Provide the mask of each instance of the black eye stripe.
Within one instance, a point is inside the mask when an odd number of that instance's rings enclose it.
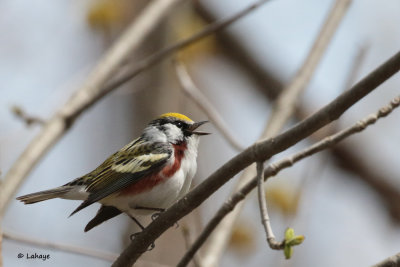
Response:
[[[178,128],[185,129],[186,129],[190,126],[187,123],[179,120],[175,120],[170,118],[160,118],[162,119],[157,119],[150,123],[152,125],[154,125],[158,127],[158,129],[161,125],[161,127],[166,124],[169,123],[170,123],[178,127]]]

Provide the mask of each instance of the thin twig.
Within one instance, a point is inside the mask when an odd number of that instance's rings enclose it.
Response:
[[[308,54],[303,64],[289,84],[284,89],[278,98],[273,108],[267,124],[259,140],[264,140],[278,134],[292,115],[295,110],[296,104],[302,91],[306,88],[314,72],[326,50],[329,43],[337,29],[340,22],[344,16],[352,0],[337,0],[332,8],[315,40],[313,45]],[[208,245],[204,251],[203,261],[206,266],[217,266],[220,258],[224,252],[234,225],[243,207],[243,203],[241,203],[221,224],[216,231],[210,238]],[[254,164],[246,169],[241,176],[235,186],[233,193],[237,191],[244,184],[254,177],[256,172]]]
[[[38,117],[32,116],[26,113],[21,107],[15,105],[11,107],[11,109],[12,113],[20,119],[24,121],[28,127],[34,124],[44,125],[46,121]]]
[[[394,255],[372,266],[373,267],[396,267],[400,266],[400,253],[398,253]]]
[[[264,183],[263,171],[264,167],[262,162],[257,162],[256,165],[257,173],[256,180],[257,178],[258,198],[260,211],[261,221],[265,231],[267,241],[271,249],[273,249],[280,250],[284,248],[284,242],[277,242],[274,235],[270,221],[270,219],[268,213],[265,193],[264,186],[263,187]]]
[[[17,242],[36,247],[40,247],[45,249],[56,250],[74,254],[81,255],[103,260],[105,261],[112,262],[117,258],[118,254],[109,252],[96,250],[85,247],[82,247],[49,241],[41,240],[35,238],[31,238],[7,231],[4,231],[4,239],[6,239]],[[151,267],[149,266],[156,267],[167,267],[169,266],[151,262],[139,261],[140,265]]]
[[[100,259],[111,262],[117,258],[118,254],[108,252],[91,249],[84,247],[80,247],[66,244],[58,243],[50,241],[40,240],[24,236],[8,231],[4,231],[3,236],[4,234],[4,239],[12,240],[18,242],[22,243],[36,247],[40,247],[48,249],[57,250],[75,254],[87,256],[94,258]]]
[[[126,58],[128,58],[132,50],[135,50],[159,23],[164,16],[179,2],[184,0],[156,0],[149,3],[133,23],[129,25],[124,33],[107,52],[94,69],[83,85],[58,111],[43,127],[38,135],[34,138],[21,155],[14,163],[4,178],[3,184],[0,194],[0,218],[4,213],[6,208],[12,197],[27,176],[33,168],[46,153],[69,129],[76,118],[76,111],[84,110],[95,102],[93,100],[99,94],[104,83],[115,73]]]
[[[157,238],[177,221],[199,206],[203,202],[239,172],[254,162],[260,161],[264,161],[276,154],[292,146],[310,135],[317,130],[340,117],[349,108],[397,72],[400,70],[400,51],[355,85],[349,90],[344,92],[331,102],[309,117],[281,134],[275,137],[251,146],[228,161],[184,197],[163,213],[139,234],[135,238],[119,257],[113,264],[114,267],[127,266],[131,266],[146,250]]]
[[[191,247],[192,243],[191,234],[189,229],[187,225],[185,224],[181,226],[181,231],[184,238],[185,244],[185,248],[188,249]],[[193,258],[193,263],[195,267],[201,267],[202,265],[200,263],[199,259],[195,254]]]
[[[216,109],[207,98],[197,87],[194,83],[189,74],[184,64],[176,59],[174,63],[178,79],[182,89],[186,95],[196,103],[199,108],[203,111],[229,143],[233,148],[239,151],[244,151],[245,147],[241,145],[237,138],[233,135],[233,131],[229,129],[229,127],[223,118]]]
[[[365,60],[367,53],[369,49],[369,45],[367,44],[363,44],[359,49],[351,65],[351,67],[348,75],[345,81],[345,85],[344,89],[346,90],[352,86],[355,82],[362,66]]]
[[[279,172],[284,169],[292,166],[297,162],[332,146],[352,135],[360,132],[364,130],[369,126],[375,123],[379,118],[383,118],[389,114],[400,105],[400,97],[398,96],[391,101],[390,104],[380,109],[377,113],[370,115],[364,119],[359,121],[354,125],[335,134],[327,137],[311,146],[299,152],[274,163],[269,164],[264,173],[264,180],[276,175]],[[258,181],[257,177],[253,177],[253,179],[247,183],[224,203],[205,227],[190,249],[186,252],[177,266],[182,267],[186,266],[197,251],[204,243],[214,230],[220,223],[237,205],[239,203],[258,185]]]

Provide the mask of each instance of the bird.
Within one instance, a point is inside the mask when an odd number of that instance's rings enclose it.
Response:
[[[184,196],[189,190],[197,168],[197,160],[199,136],[211,134],[196,129],[208,121],[195,122],[183,114],[171,112],[160,115],[149,123],[138,138],[132,141],[109,157],[105,161],[92,171],[63,185],[58,187],[21,196],[16,198],[26,204],[31,204],[55,198],[84,201],[70,214],[70,216],[96,202],[102,204],[94,218],[86,225],[84,232],[88,231],[102,223],[125,212],[143,231],[143,225],[136,219],[136,215],[158,215]]]

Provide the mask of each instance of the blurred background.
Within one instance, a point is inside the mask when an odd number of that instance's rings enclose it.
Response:
[[[368,266],[398,252],[400,248],[400,206],[399,155],[400,141],[399,112],[395,112],[375,126],[332,149],[305,160],[268,181],[266,187],[273,227],[278,240],[282,239],[285,228],[290,226],[306,237],[304,243],[296,248],[292,260],[285,260],[282,252],[269,250],[260,221],[256,193],[250,195],[231,235],[228,248],[218,263],[222,266]],[[47,121],[81,84],[104,53],[149,1],[108,0],[48,1],[1,0],[0,5],[0,78],[0,169],[3,176],[29,143],[41,130],[39,122],[28,125],[16,115],[22,112]],[[282,88],[290,82],[302,64],[335,1],[329,0],[276,0],[269,2],[224,30],[179,52],[180,59],[185,63],[195,83],[221,114],[234,136],[246,147],[255,142],[265,126],[274,100]],[[92,170],[108,156],[139,135],[147,122],[164,112],[181,112],[196,120],[208,119],[199,107],[183,93],[170,60],[166,60],[112,93],[81,116],[73,127],[49,152],[31,173],[20,189],[18,195],[29,193],[61,185]],[[27,244],[12,239],[12,235],[99,251],[110,258],[119,254],[129,242],[129,235],[137,231],[127,216],[119,216],[84,234],[83,228],[98,210],[96,203],[68,219],[68,215],[79,205],[77,201],[54,200],[26,206],[14,200],[9,207],[3,222],[4,237],[2,251],[4,266],[109,266],[112,261]],[[303,95],[299,98],[296,116],[291,119],[288,127],[329,102],[398,51],[400,46],[400,2],[396,0],[377,1],[369,0],[354,0],[346,13]],[[199,1],[183,1],[151,35],[139,49],[132,52],[131,59],[133,63],[201,29],[210,22],[226,17],[246,7],[254,1],[203,0]],[[194,238],[228,196],[236,182],[234,178],[192,214],[180,222],[180,227],[171,229],[158,240],[154,250],[145,254],[138,266],[174,266],[186,249],[181,227],[189,230],[190,236]],[[195,184],[199,183],[238,152],[225,139],[210,123],[206,128],[214,134],[201,140]],[[399,92],[400,80],[398,74],[353,107],[338,122],[318,133],[324,135],[350,125],[386,104]],[[316,141],[319,137],[315,136],[272,158],[277,159],[297,151]],[[18,253],[51,254],[47,261],[18,259]],[[150,218],[140,218],[146,225]]]

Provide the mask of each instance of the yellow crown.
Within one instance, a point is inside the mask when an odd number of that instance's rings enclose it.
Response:
[[[192,122],[193,122],[190,118],[182,114],[178,113],[165,113],[161,115],[160,118],[171,117],[177,118],[178,119],[187,121]]]

